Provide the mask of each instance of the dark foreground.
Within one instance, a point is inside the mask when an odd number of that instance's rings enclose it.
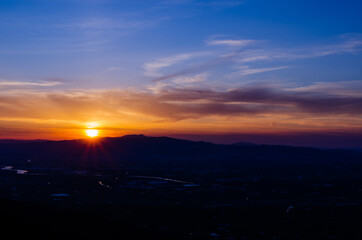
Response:
[[[231,146],[200,143],[164,138],[149,138],[142,136],[128,136],[123,138],[103,139],[97,142],[75,141],[53,142],[0,142],[0,213],[3,220],[1,227],[2,233],[17,239],[35,237],[39,239],[133,239],[189,239],[362,239],[362,154],[357,152],[273,146]]]
[[[133,206],[99,206],[90,205],[88,210],[68,206],[67,208],[45,206],[37,204],[23,203],[1,200],[2,208],[1,215],[5,222],[2,226],[2,231],[13,239],[19,239],[35,237],[39,239],[361,239],[361,207],[344,206],[340,207],[327,206],[323,207],[300,207],[286,215],[283,206],[260,206],[202,208],[191,206],[165,206],[161,207]]]

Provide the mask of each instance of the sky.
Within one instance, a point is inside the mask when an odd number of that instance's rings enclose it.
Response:
[[[110,0],[1,0],[0,8],[0,139],[72,139],[85,137],[84,129],[97,128],[101,136],[120,136],[126,134],[166,135],[225,143],[241,140],[262,143],[286,144],[295,141],[295,145],[318,145],[328,147],[362,147],[362,13],[362,2],[358,0],[341,1],[233,0],[174,0],[134,1]]]

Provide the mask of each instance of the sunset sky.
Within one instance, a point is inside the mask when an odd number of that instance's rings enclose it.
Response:
[[[119,136],[127,134],[182,136],[199,140],[210,140],[211,135],[216,142],[238,141],[238,136],[243,136],[240,140],[262,142],[259,137],[265,135],[265,143],[272,143],[273,136],[287,135],[304,139],[305,144],[314,134],[326,136],[321,138],[328,147],[328,136],[336,139],[331,145],[362,147],[362,2],[358,0],[341,1],[233,0],[216,1],[186,0],[131,0],[1,0],[0,5],[0,139],[64,139],[85,138],[85,129],[98,129],[100,136]],[[258,136],[258,140],[245,136]]]

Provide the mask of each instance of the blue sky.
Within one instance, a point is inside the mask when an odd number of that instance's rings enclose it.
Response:
[[[167,66],[159,68],[160,74],[170,74],[186,69],[192,65],[202,65],[225,54],[239,52],[239,56],[224,62],[192,72],[186,75],[205,73],[213,83],[222,76],[229,76],[241,68],[261,69],[266,71],[224,79],[220,81],[230,83],[242,81],[278,80],[307,84],[311,82],[361,80],[361,38],[362,21],[360,11],[362,5],[360,1],[263,1],[198,1],[186,0],[164,1],[114,1],[56,0],[52,1],[32,0],[13,0],[0,2],[0,32],[2,36],[0,40],[0,78],[12,81],[48,81],[52,79],[64,80],[61,87],[140,87],[149,84],[152,79],[145,69],[146,65],[155,62],[166,61],[183,54],[191,56],[173,62]],[[239,62],[244,55],[252,55],[255,61]],[[249,44],[236,44],[245,40],[250,40]],[[235,44],[225,42],[233,39]]]
[[[74,113],[69,109],[73,106],[89,107],[83,100],[96,103],[103,102],[103,108],[92,108],[93,113],[92,121],[105,121],[112,118],[112,125],[127,124],[114,122],[120,117],[136,121],[134,116],[142,116],[142,123],[152,124],[158,121],[176,121],[184,129],[198,129],[201,125],[206,132],[216,126],[231,132],[240,131],[251,122],[267,122],[275,131],[290,130],[311,130],[324,128],[342,131],[361,130],[362,54],[362,2],[357,0],[343,1],[319,1],[213,0],[209,1],[193,0],[118,1],[108,0],[2,0],[0,4],[0,94],[2,101],[0,127],[12,125],[17,121],[23,124],[38,121],[70,121],[68,116]],[[79,114],[80,110],[73,109],[79,124],[90,118],[88,113]],[[62,114],[58,112],[48,116],[42,111],[44,107],[59,108]],[[226,129],[232,121],[239,121],[237,129]],[[121,109],[112,113],[107,110],[115,107],[115,101]],[[108,96],[110,90],[115,96],[111,101]],[[234,94],[242,96],[235,103]],[[329,108],[328,102],[334,103],[335,108]],[[45,107],[41,99],[48,100]],[[317,109],[310,103],[316,101]],[[201,93],[197,98],[195,92]],[[25,100],[18,96],[26,96]]]

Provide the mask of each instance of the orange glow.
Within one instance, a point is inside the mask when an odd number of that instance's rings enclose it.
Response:
[[[85,131],[87,136],[93,138],[93,137],[97,137],[99,133],[99,130],[95,129],[86,129]]]
[[[294,110],[273,111],[269,112],[266,105],[267,112],[233,113],[203,110],[198,113],[198,108],[205,107],[206,103],[195,101],[183,104],[172,100],[172,96],[168,99],[143,92],[134,92],[130,90],[98,90],[56,91],[48,93],[38,92],[25,93],[27,92],[15,91],[4,96],[0,94],[2,105],[0,103],[0,139],[36,139],[63,140],[87,138],[92,139],[99,137],[117,137],[129,134],[142,134],[152,136],[165,136],[179,134],[215,135],[240,134],[265,134],[314,133],[321,133],[325,132],[353,134],[362,132],[361,116],[354,114],[343,114],[338,112],[341,108],[335,113],[316,114],[312,111],[307,113],[304,109],[298,110],[296,105]],[[233,109],[235,102],[229,105]],[[254,102],[250,107],[255,107]]]

